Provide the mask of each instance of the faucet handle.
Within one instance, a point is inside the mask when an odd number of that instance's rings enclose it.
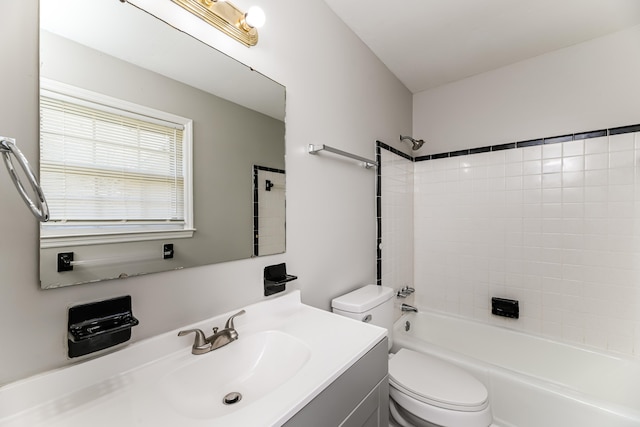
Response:
[[[203,347],[207,345],[206,338],[202,330],[198,329],[191,329],[189,330],[184,330],[179,332],[177,336],[182,336],[186,335],[190,333],[195,333],[195,340],[193,346],[194,348],[199,347]]]
[[[230,317],[227,321],[225,325],[226,330],[227,329],[232,328],[230,329],[235,329],[233,319],[238,316],[246,313],[247,312],[243,309]]]

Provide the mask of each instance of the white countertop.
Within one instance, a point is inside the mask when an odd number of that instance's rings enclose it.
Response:
[[[75,365],[52,371],[0,387],[0,427],[28,427],[162,426],[277,426],[283,424],[316,396],[387,335],[385,329],[359,322],[302,304],[298,290],[285,295],[245,307],[246,314],[235,319],[235,326],[241,339],[251,334],[263,331],[280,331],[299,339],[309,348],[311,356],[303,367],[289,380],[264,396],[244,399],[223,416],[205,419],[186,416],[173,408],[167,401],[160,384],[167,373],[199,357],[206,357],[218,351],[198,356],[190,354],[194,336],[178,337],[177,332],[183,329],[199,328],[209,332],[213,326],[222,326],[231,312],[130,345],[112,353]],[[215,375],[203,374],[203,381],[215,382]]]

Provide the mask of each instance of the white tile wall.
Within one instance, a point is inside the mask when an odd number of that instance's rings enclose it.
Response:
[[[412,240],[415,252],[414,277],[417,305],[549,337],[561,341],[640,357],[640,132],[613,136],[419,162],[415,162],[414,189],[414,234],[408,237],[409,206],[411,202],[403,189],[411,180],[403,166],[409,162],[391,154],[383,155],[383,284],[407,280],[405,259]],[[521,316],[518,321],[490,315],[491,296],[519,299]]]
[[[414,264],[413,241],[414,230],[413,187],[413,162],[385,150],[381,150],[382,240],[382,285],[398,289],[407,286],[414,287],[413,274]]]

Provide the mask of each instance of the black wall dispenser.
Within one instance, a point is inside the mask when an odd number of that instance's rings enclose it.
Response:
[[[519,304],[518,300],[507,299],[494,297],[492,299],[492,314],[494,315],[511,318],[518,319],[519,317]]]
[[[68,326],[68,356],[72,358],[81,356],[111,347],[127,341],[131,338],[131,328],[139,324],[138,320],[133,316],[130,295],[107,300],[75,306],[69,309]]]
[[[267,296],[284,291],[286,287],[285,283],[297,279],[297,276],[289,275],[286,272],[286,266],[285,262],[280,264],[268,266],[264,268],[264,295]]]

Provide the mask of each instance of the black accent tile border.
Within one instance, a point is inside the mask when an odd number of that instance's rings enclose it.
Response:
[[[627,133],[640,132],[640,124],[576,133],[528,140],[494,145],[453,151],[420,156],[412,157],[395,149],[380,141],[376,141],[380,147],[399,155],[407,159],[415,162],[462,156],[494,151],[499,151],[509,149],[551,144],[615,135]]]
[[[259,186],[258,177],[258,171],[260,168],[260,166],[254,165],[253,170],[253,255],[258,257],[259,253],[259,237],[258,232],[259,228],[258,199],[258,184]]]
[[[414,161],[414,157],[411,156],[403,152],[396,149],[381,141],[377,140],[376,143],[376,148],[382,148],[406,159],[412,161]],[[379,158],[375,159],[379,162],[380,160]],[[378,153],[376,150],[376,154],[378,155]]]
[[[468,155],[470,150],[468,149],[464,150],[460,150],[452,152],[449,153],[449,157],[456,157],[461,156]]]
[[[490,152],[491,150],[491,146],[484,146],[486,147],[481,147],[469,149],[469,154],[476,154],[486,152]]]
[[[549,144],[565,142],[572,141],[573,139],[573,134],[569,135],[566,135],[553,137],[544,139],[544,144]]]
[[[620,127],[609,129],[609,134],[611,135],[615,135],[640,131],[640,124],[636,124],[638,125],[633,125]]]
[[[591,131],[582,133],[574,134],[574,140],[580,140],[599,137],[607,136],[607,131],[608,130],[604,129],[603,130]]]
[[[286,173],[285,170],[274,168],[256,165],[254,165],[254,170],[259,170],[271,172],[284,174]]]
[[[516,148],[516,143],[505,143],[507,144],[502,144],[491,146],[491,151],[499,151]]]
[[[544,144],[544,139],[536,139],[532,140],[522,141],[516,143],[517,148],[528,147],[540,145]]]
[[[382,161],[381,148],[387,150],[411,161],[415,161],[411,157],[399,151],[380,141],[376,141],[376,161],[378,165],[376,175],[376,223],[377,227],[376,244],[376,284],[381,287],[382,283],[382,214],[381,197],[382,190],[381,179]]]

